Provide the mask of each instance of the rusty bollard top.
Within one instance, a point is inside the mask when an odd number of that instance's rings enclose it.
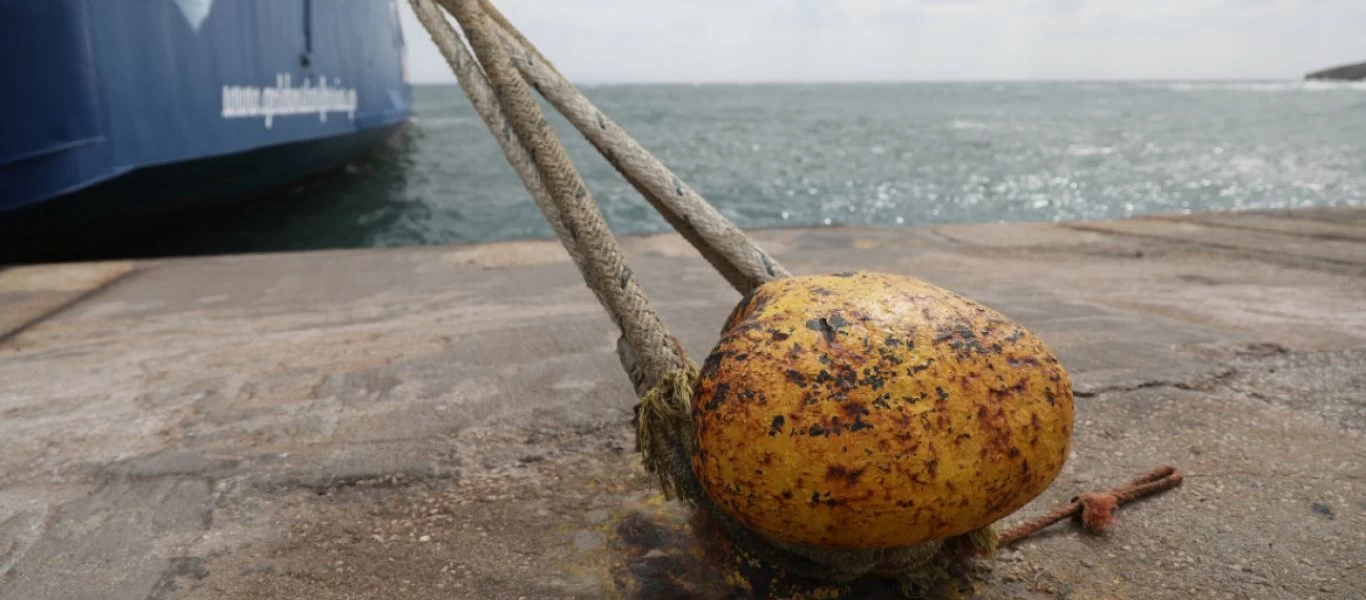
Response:
[[[1055,355],[1033,333],[994,310],[952,292],[912,278],[874,273],[852,274],[792,277],[767,283],[741,301],[725,325],[720,343],[704,362],[693,398],[694,470],[705,492],[734,520],[774,541],[832,548],[901,548],[963,534],[986,526],[1022,507],[1048,487],[1066,462],[1073,422],[1071,381]]]

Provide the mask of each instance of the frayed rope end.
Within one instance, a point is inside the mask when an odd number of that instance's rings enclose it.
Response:
[[[646,471],[656,476],[666,499],[671,500],[686,497],[674,471],[691,465],[677,465],[677,445],[683,443],[679,436],[688,435],[693,388],[698,375],[696,368],[689,364],[684,367],[667,373],[657,384],[642,395],[635,409],[636,449],[642,456],[642,463]]]
[[[1082,507],[1080,516],[1083,526],[1093,533],[1101,533],[1115,522],[1114,510],[1119,506],[1119,500],[1113,493],[1097,493],[1087,492],[1078,497]]]

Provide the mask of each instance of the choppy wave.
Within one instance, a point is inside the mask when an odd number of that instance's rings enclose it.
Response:
[[[410,122],[415,126],[427,129],[437,129],[464,126],[474,123],[480,122],[476,117],[470,116],[414,116],[410,118]]]
[[[963,119],[954,119],[949,122],[949,126],[954,129],[967,130],[986,130],[991,129],[991,125],[985,122]]]
[[[1113,154],[1116,148],[1109,146],[1100,146],[1089,144],[1071,144],[1066,149],[1066,153],[1073,156],[1103,156]]]

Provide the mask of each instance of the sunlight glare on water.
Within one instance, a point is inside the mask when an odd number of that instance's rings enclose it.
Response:
[[[956,83],[824,85],[635,85],[586,87],[587,96],[742,228],[829,225],[919,226],[932,223],[1011,220],[1086,220],[1215,209],[1257,209],[1366,203],[1366,85],[1322,82]],[[192,237],[197,250],[216,252],[431,244],[551,237],[551,230],[457,87],[418,87],[410,143],[357,164],[347,174],[306,185],[265,205],[257,205]],[[664,231],[668,225],[557,115],[554,122],[614,230],[624,234]]]

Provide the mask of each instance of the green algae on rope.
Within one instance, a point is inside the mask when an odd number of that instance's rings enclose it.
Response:
[[[641,455],[644,468],[657,477],[666,500],[683,499],[695,501],[691,494],[684,493],[689,488],[680,484],[681,480],[690,477],[691,473],[682,473],[678,461],[674,460],[675,448],[681,443],[680,436],[689,435],[690,423],[691,398],[698,374],[697,367],[688,363],[682,368],[669,372],[655,385],[643,394],[635,409],[636,449]]]

